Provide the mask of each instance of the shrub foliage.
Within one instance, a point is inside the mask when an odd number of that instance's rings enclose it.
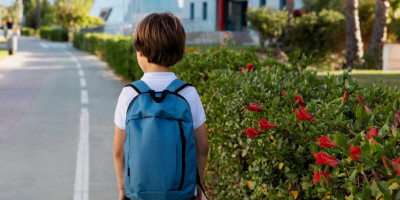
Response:
[[[68,41],[68,29],[54,29],[50,27],[41,27],[39,31],[39,33],[40,37],[44,39],[48,39],[54,41]]]
[[[398,89],[374,87],[367,90],[359,87],[349,75],[318,77],[314,71],[304,70],[304,66],[279,63],[272,59],[262,60],[251,51],[237,52],[227,49],[225,43],[218,49],[212,49],[202,52],[192,48],[187,49],[184,59],[171,68],[182,79],[195,85],[201,96],[207,115],[207,125],[210,142],[210,153],[207,165],[206,184],[214,199],[368,199],[400,199],[400,170],[399,147],[400,105]],[[139,70],[135,60],[128,60],[135,57],[130,38],[91,34],[83,35],[76,32],[74,46],[105,57],[108,63],[120,74],[138,73],[129,70]],[[103,54],[95,51],[105,46]],[[104,42],[99,42],[98,37],[103,37]],[[133,80],[141,76],[132,76]],[[90,37],[98,38],[91,41]]]

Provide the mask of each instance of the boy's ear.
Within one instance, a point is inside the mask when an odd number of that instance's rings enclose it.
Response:
[[[142,52],[140,50],[139,52],[139,56],[142,57],[144,56]]]

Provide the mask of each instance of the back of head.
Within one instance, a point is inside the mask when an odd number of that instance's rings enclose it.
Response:
[[[171,13],[167,12],[163,13],[153,13],[145,17],[137,26],[133,35],[134,45],[135,50],[142,52],[145,57],[147,57],[149,63],[153,63],[165,66],[171,66],[178,62],[183,57],[185,46],[185,32],[183,27],[181,23],[178,18]]]

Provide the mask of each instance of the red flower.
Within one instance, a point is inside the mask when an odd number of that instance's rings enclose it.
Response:
[[[299,120],[302,121],[314,121],[315,117],[309,113],[307,112],[305,108],[301,108],[303,109],[300,109],[300,111],[295,111],[295,113],[296,113]]]
[[[366,112],[370,113],[371,111],[367,105],[364,105],[364,108]]]
[[[251,104],[253,105],[247,106],[245,107],[250,111],[257,112],[261,111],[261,108],[259,106],[258,107],[256,103]]]
[[[248,63],[247,66],[247,71],[251,71],[253,68],[253,64],[252,63]]]
[[[276,128],[276,125],[267,121],[266,119],[263,119],[259,121],[260,126],[260,130],[262,131],[268,129],[272,129]]]
[[[224,32],[228,35],[230,34],[230,31],[228,31]]]
[[[395,125],[396,127],[400,127],[400,109],[395,118]]]
[[[378,137],[377,128],[373,128],[371,129],[370,129],[367,135],[368,140],[370,140],[375,143],[378,144],[380,144],[374,140],[375,139],[370,136],[373,135],[377,137]]]
[[[320,165],[325,165],[329,166],[336,167],[338,163],[340,163],[341,162],[337,159],[333,157],[328,156],[327,154],[323,152],[318,152],[320,153],[316,154],[313,152],[312,154],[315,156],[317,164]]]
[[[282,90],[282,94],[283,96],[287,96],[287,92],[284,90]]]
[[[268,64],[267,68],[268,72],[270,70],[270,66]]]
[[[296,108],[303,106],[304,107],[306,105],[304,101],[300,95],[298,94],[294,97],[296,98],[292,100],[295,101],[299,100],[297,106],[296,104]]]
[[[395,159],[395,157],[392,161],[392,163],[391,163],[396,172],[397,175],[400,175],[400,157],[399,159]]]
[[[361,150],[359,146],[353,146],[349,144],[351,152],[350,150],[350,155],[354,160],[358,160],[361,158],[357,158],[359,157],[357,156],[362,154],[361,151]]]
[[[221,39],[224,41],[226,41],[228,39],[224,37],[224,38]]]
[[[359,104],[355,102],[354,105],[357,106]]]
[[[334,66],[333,69],[335,70],[339,70],[339,67],[338,66]]]
[[[240,70],[244,72],[246,71],[244,67],[239,67],[239,71]]]
[[[245,131],[248,137],[253,138],[258,136],[260,132],[260,131],[251,127],[250,127],[245,130]]]
[[[320,147],[334,147],[337,145],[333,142],[335,141],[330,140],[326,134],[325,136],[323,136],[320,138],[316,138],[320,145]]]
[[[345,92],[342,99],[342,103],[346,102],[348,98],[348,91],[345,91]]]
[[[365,104],[365,102],[363,98],[360,94],[357,95],[359,100],[362,104]]]
[[[319,173],[315,170],[314,169],[314,174],[313,181],[314,185],[317,185],[316,181],[318,181],[321,185],[321,176],[323,176],[327,179],[329,186],[331,183],[331,182],[329,178],[329,170],[326,171],[324,175],[322,169]]]
[[[298,66],[298,70],[301,70],[301,67],[299,63]]]

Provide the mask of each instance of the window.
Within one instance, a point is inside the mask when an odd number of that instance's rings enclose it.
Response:
[[[261,7],[266,5],[266,0],[260,0],[260,7]]]
[[[194,3],[190,3],[190,19],[192,19],[193,21],[194,17]]]
[[[286,0],[280,0],[280,7],[281,11],[285,6],[286,8]]]
[[[207,2],[203,2],[203,15],[202,16],[203,20],[207,20]]]

